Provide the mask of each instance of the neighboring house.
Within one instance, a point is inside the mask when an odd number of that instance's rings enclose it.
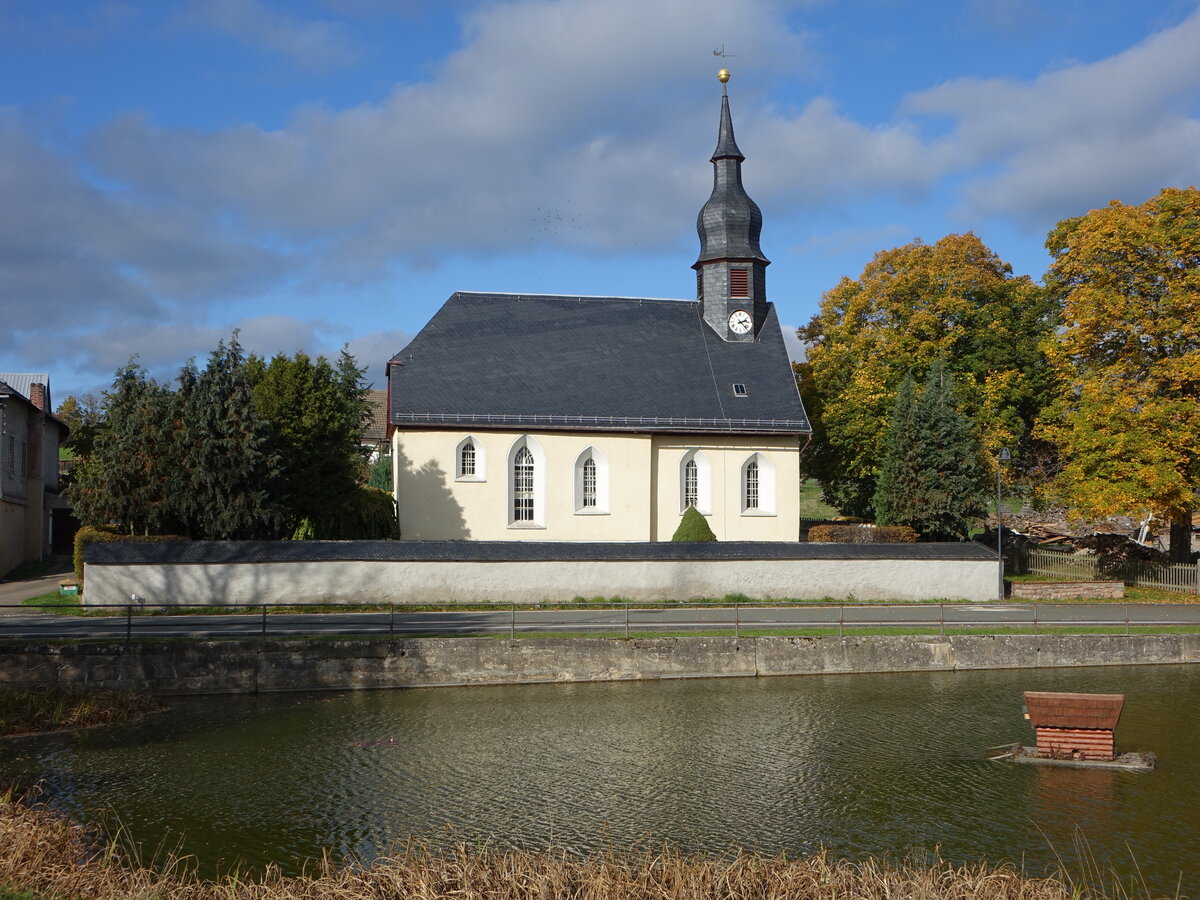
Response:
[[[713,192],[700,213],[696,300],[506,294],[455,293],[388,368],[394,479],[402,535],[407,539],[668,541],[689,505],[701,511],[720,540],[798,540],[799,452],[811,429],[801,402],[774,307],[766,301],[766,259],[760,248],[761,212],[741,186],[742,155],[735,142],[727,96],[722,97]]]
[[[53,510],[68,508],[59,494],[58,460],[60,443],[66,439],[69,430],[65,424],[52,415],[48,375],[42,374],[0,373],[0,576],[22,563],[36,561],[51,550]]]
[[[391,428],[388,423],[387,398],[387,391],[379,390],[369,390],[365,396],[371,408],[365,422],[361,439],[361,445],[367,452],[367,462],[372,463],[390,452]]]

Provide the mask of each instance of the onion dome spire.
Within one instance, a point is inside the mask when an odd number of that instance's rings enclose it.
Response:
[[[723,87],[717,146],[711,158],[714,169],[713,191],[696,219],[701,251],[696,262],[698,299],[702,301],[704,319],[728,341],[753,340],[766,315],[765,267],[770,264],[760,248],[762,217],[759,207],[747,194],[742,183],[741,166],[745,158],[736,143],[725,83],[729,80],[729,71],[723,68],[718,75]],[[738,328],[729,328],[730,316],[739,310],[744,315],[737,320]],[[753,317],[753,331],[745,328],[746,312]]]

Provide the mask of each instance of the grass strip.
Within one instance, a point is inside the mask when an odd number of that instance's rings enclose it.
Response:
[[[164,708],[163,704],[149,696],[130,692],[45,689],[13,692],[0,690],[0,737],[121,723]]]
[[[16,898],[26,899],[22,892],[65,900],[80,898],[186,900],[374,900],[388,896],[440,900],[483,897],[492,900],[730,900],[737,898],[802,898],[814,900],[915,898],[924,900],[1106,900],[1103,885],[1077,881],[1062,873],[1034,878],[1007,864],[951,864],[935,856],[899,861],[875,858],[845,860],[823,851],[799,858],[734,849],[724,853],[687,855],[674,849],[608,851],[581,857],[559,848],[542,851],[503,849],[488,845],[433,848],[412,840],[369,865],[338,865],[328,853],[301,876],[285,876],[272,866],[257,874],[237,870],[210,880],[199,879],[189,861],[168,856],[149,867],[125,849],[132,841],[107,840],[44,808],[29,807],[0,796],[0,880]]]

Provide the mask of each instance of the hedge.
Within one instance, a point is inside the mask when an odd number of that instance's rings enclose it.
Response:
[[[177,535],[136,535],[120,532],[109,526],[94,527],[86,526],[79,529],[74,538],[74,573],[81,595],[84,587],[84,547],[90,543],[109,543],[133,541],[146,542],[183,541],[185,537]]]
[[[915,530],[908,526],[893,526],[834,524],[813,525],[808,532],[808,541],[813,542],[856,543],[914,543],[918,541],[919,536]]]

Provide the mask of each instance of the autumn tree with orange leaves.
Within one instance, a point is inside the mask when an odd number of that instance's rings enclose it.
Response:
[[[1054,488],[1076,515],[1088,518],[1151,513],[1172,523],[1172,558],[1187,560],[1190,519],[1200,485],[1200,191],[1170,187],[1140,206],[1117,203],[1059,223],[1046,240],[1053,259],[1045,285],[1062,304],[1062,330],[1047,344],[1048,358],[1063,387],[1039,431],[1058,447],[1064,462]]]
[[[1055,306],[1028,276],[1014,276],[1012,269],[972,233],[946,236],[930,246],[919,241],[877,253],[857,279],[845,278],[823,296],[819,313],[797,335],[808,344],[807,361],[796,366],[800,390],[815,427],[813,445],[805,455],[807,474],[820,480],[826,501],[846,514],[871,515],[889,424],[901,382],[908,376],[920,384],[938,359],[954,377],[956,402],[973,426],[977,447],[983,447],[990,461],[1000,446],[1010,447],[1016,460],[1030,460],[1031,427],[1051,394],[1049,371],[1040,346],[1055,326]]]

